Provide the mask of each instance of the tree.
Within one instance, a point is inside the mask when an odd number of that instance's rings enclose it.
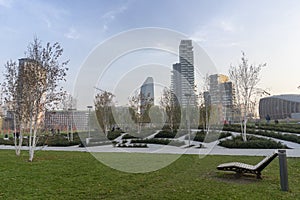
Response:
[[[200,102],[199,109],[200,115],[199,120],[200,118],[200,124],[203,124],[203,129],[207,132],[209,132],[210,126],[210,118],[211,104],[211,100],[209,90],[209,76],[210,75],[206,74],[203,79],[203,91],[204,92],[200,93]]]
[[[66,113],[67,119],[67,136],[69,141],[73,141],[73,131],[74,125],[73,114],[73,110],[76,110],[76,100],[71,94],[65,93],[62,97],[60,103],[59,109],[61,109]]]
[[[255,99],[258,93],[257,92],[258,90],[257,86],[260,80],[260,72],[262,67],[266,66],[266,64],[258,64],[260,65],[249,64],[244,52],[242,52],[241,63],[237,66],[230,66],[229,73],[230,78],[233,82],[235,88],[236,100],[236,105],[241,113],[241,123],[242,137],[244,141],[247,141],[246,132],[248,116],[253,108],[253,104],[256,103]]]
[[[26,123],[26,113],[24,109],[24,104],[20,101],[21,97],[20,84],[18,80],[19,74],[18,66],[17,66],[16,62],[15,62],[11,60],[5,64],[5,70],[4,75],[5,81],[2,85],[3,89],[4,97],[5,104],[8,105],[8,110],[13,114],[14,136],[14,142],[16,154],[18,157],[20,154],[23,141],[23,124]],[[17,135],[17,131],[18,133],[18,138]],[[19,131],[16,130],[19,129]]]
[[[129,112],[131,116],[131,118],[137,125],[138,133],[142,132],[141,131],[142,125],[144,123],[151,123],[151,118],[150,120],[149,112],[151,108],[154,104],[154,99],[151,97],[147,97],[142,94],[138,91],[134,91],[136,92],[131,96],[129,98]]]
[[[172,89],[164,88],[162,96],[160,100],[160,104],[164,109],[166,113],[167,117],[167,123],[169,126],[172,132],[177,131],[178,127],[179,129],[181,118],[181,109],[179,104],[175,95],[171,90]]]
[[[112,113],[112,108],[114,95],[112,93],[105,91],[101,91],[101,93],[99,93],[96,95],[94,103],[96,112],[97,119],[99,123],[100,126],[104,132],[104,133],[107,137],[107,130],[112,128],[112,125],[116,124]]]
[[[65,79],[68,61],[59,62],[63,52],[63,48],[57,42],[52,45],[49,42],[43,47],[40,39],[34,38],[33,42],[30,43],[25,54],[26,58],[19,60],[19,66],[8,68],[13,71],[9,74],[14,74],[15,82],[8,76],[5,76],[5,84],[7,88],[7,93],[8,97],[15,107],[17,115],[15,115],[21,118],[19,120],[21,125],[29,127],[29,161],[33,161],[36,146],[38,138],[37,136],[38,132],[42,125],[42,121],[43,115],[46,109],[50,109],[58,105],[59,102],[64,94],[63,88],[58,85],[62,81],[66,81]]]

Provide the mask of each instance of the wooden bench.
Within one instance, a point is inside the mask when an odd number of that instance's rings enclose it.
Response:
[[[233,171],[237,173],[239,175],[246,173],[256,174],[257,178],[257,179],[261,179],[261,174],[262,170],[272,162],[272,160],[276,158],[278,154],[277,152],[274,152],[272,155],[268,156],[262,160],[262,161],[255,165],[251,165],[243,163],[238,162],[234,162],[221,164],[218,166],[217,167],[218,170],[229,171]]]

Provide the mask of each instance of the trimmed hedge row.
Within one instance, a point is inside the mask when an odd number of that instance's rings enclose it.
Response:
[[[126,135],[123,135],[122,139],[133,139],[138,138],[129,134],[124,134]]]
[[[266,130],[284,132],[295,133],[299,133],[300,135],[300,125],[297,124],[293,125],[272,125],[264,124],[260,124],[258,125],[247,125],[247,133],[249,129],[249,131],[262,130]],[[224,131],[228,131],[241,132],[241,128],[240,124],[230,124],[232,125],[225,124],[223,128]]]
[[[193,139],[194,141],[203,142],[204,142],[205,138],[206,138],[206,142],[212,142],[217,140],[218,139],[219,139],[231,136],[231,133],[227,132],[220,132],[222,133],[216,132],[210,132],[207,138],[206,136],[207,136],[205,132],[203,131],[198,131]],[[184,138],[187,139],[188,139],[188,135]]]
[[[150,139],[143,139],[135,140],[131,140],[131,143],[140,143],[157,144],[165,145],[180,146],[185,145],[185,142],[183,141],[174,140],[164,139],[160,139],[152,138]]]
[[[172,132],[168,130],[161,130],[163,131],[159,131],[154,137],[155,138],[175,138],[175,137],[177,133],[178,132]]]
[[[300,145],[300,136],[288,134],[284,134],[272,132],[264,131],[257,131],[259,132],[255,132],[255,134],[265,136],[274,138],[283,140],[292,142],[299,143]]]
[[[47,135],[42,136],[38,136],[38,141],[36,146],[42,146],[46,145],[51,146],[70,146],[79,145],[81,142],[80,137],[79,139],[78,133],[74,133],[73,136],[73,141],[69,141],[66,136],[67,135],[58,135],[58,134],[50,136],[45,136]],[[14,145],[14,139],[12,138],[8,139],[10,140],[5,140],[1,138],[0,139],[0,144],[5,145]],[[28,138],[23,138],[23,146],[28,146]]]
[[[279,142],[274,141],[270,139],[260,138],[253,136],[247,136],[247,141],[245,142],[243,141],[241,136],[236,136],[229,140],[224,140],[219,143],[219,145],[228,148],[235,148],[258,149],[287,149],[288,147]]]
[[[300,136],[296,135],[288,134],[276,133],[272,131],[262,130],[257,130],[252,126],[253,127],[249,126],[251,127],[247,128],[247,134],[253,134],[265,136],[270,137],[287,141],[298,143],[300,144]],[[241,132],[240,127],[239,129],[236,125],[234,126],[229,126],[223,127],[227,130],[230,130],[236,132]]]

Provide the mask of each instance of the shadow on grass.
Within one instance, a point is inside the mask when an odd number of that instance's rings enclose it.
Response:
[[[262,179],[258,179],[257,180],[256,175],[248,174],[239,175],[233,172],[210,172],[205,175],[206,178],[217,181],[221,182],[239,184],[247,184],[258,183],[264,180]]]

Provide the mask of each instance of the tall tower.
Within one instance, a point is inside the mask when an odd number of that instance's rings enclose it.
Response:
[[[177,63],[173,64],[173,67],[171,79],[171,86],[174,97],[173,96],[173,101],[176,102],[181,102],[182,91],[181,82],[181,67],[180,63]],[[176,101],[175,99],[175,96],[176,97]]]
[[[195,83],[194,72],[194,63],[193,50],[192,41],[190,40],[181,40],[179,47],[179,63],[177,63],[173,65],[172,81],[172,88],[175,95],[176,95],[179,102],[182,106],[193,105],[195,105],[195,98],[194,87]]]
[[[154,88],[153,79],[152,77],[148,77],[145,81],[141,87],[140,91],[141,101],[140,103],[141,107],[141,112],[143,113],[146,108],[146,107],[150,106],[150,107],[154,105]]]

